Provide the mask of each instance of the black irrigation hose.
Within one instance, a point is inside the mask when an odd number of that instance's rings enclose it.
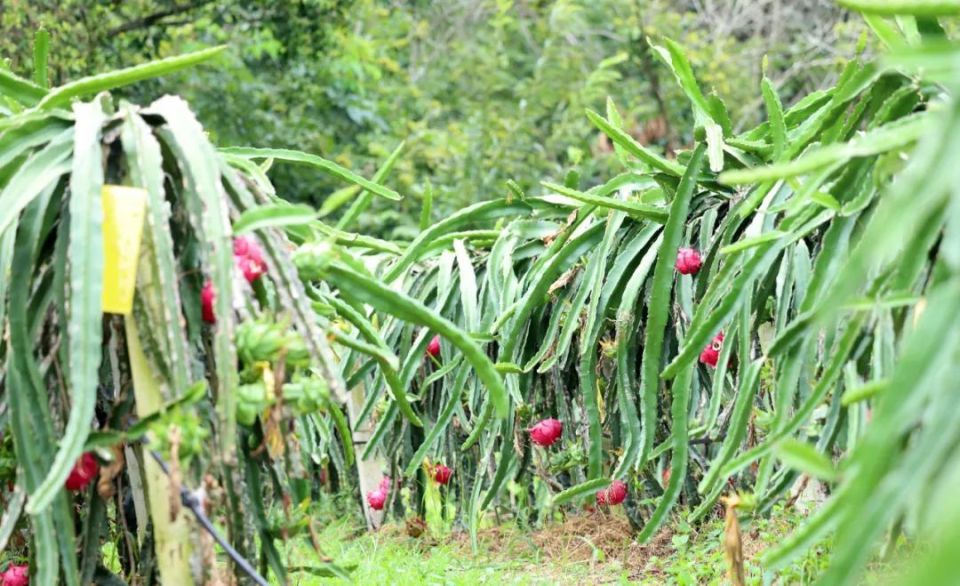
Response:
[[[218,532],[210,520],[202,510],[200,501],[194,492],[181,485],[180,490],[181,503],[193,513],[199,523],[214,539],[240,568],[260,586],[269,586],[269,582],[256,571],[249,561],[237,552]],[[149,450],[152,456],[165,474],[169,477],[169,467],[157,451]]]

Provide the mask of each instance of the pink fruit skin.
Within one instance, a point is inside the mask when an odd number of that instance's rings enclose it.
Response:
[[[677,258],[675,263],[675,267],[678,272],[684,275],[694,275],[699,271],[702,265],[702,259],[700,254],[697,250],[690,248],[679,248]]]
[[[545,447],[552,445],[562,434],[562,422],[551,418],[542,420],[529,429],[531,440],[538,445]]]
[[[83,490],[97,475],[99,471],[99,466],[95,458],[92,453],[88,452],[81,455],[74,466],[65,482],[65,489],[72,491],[76,491]]]
[[[29,583],[29,570],[27,565],[19,565],[11,564],[6,571],[0,574],[0,586],[27,586]]]
[[[247,236],[241,236],[234,239],[233,247],[234,249],[234,257],[236,265],[240,269],[248,283],[252,283],[268,271],[263,258],[262,251],[254,238]]]
[[[201,300],[202,318],[206,323],[213,324],[217,321],[216,320],[214,311],[215,291],[211,281],[205,283],[201,292]]]
[[[263,261],[262,252],[255,239],[249,236],[240,236],[233,239],[233,251],[235,256],[248,257],[254,260],[262,263]]]
[[[710,345],[706,346],[701,353],[699,358],[701,362],[712,367],[716,367],[724,338],[723,332],[719,332],[714,338]]]
[[[612,506],[621,504],[625,499],[627,495],[627,485],[622,481],[618,480],[614,480],[606,490],[606,501]]]
[[[427,349],[427,354],[434,358],[438,358],[440,355],[440,335],[435,335],[428,344]]]
[[[367,502],[372,509],[379,511],[383,509],[387,498],[387,492],[379,488],[373,491],[372,491],[367,494]]]

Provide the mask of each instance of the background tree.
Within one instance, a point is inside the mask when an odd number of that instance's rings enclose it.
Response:
[[[691,142],[692,114],[670,71],[652,53],[646,39],[668,36],[684,44],[705,88],[723,98],[737,124],[753,124],[762,118],[762,102],[757,98],[762,57],[770,53],[769,74],[785,102],[832,81],[862,28],[827,0],[737,2],[730,0],[538,0],[447,0],[440,2],[365,0],[236,1],[226,0],[66,0],[0,0],[0,54],[15,71],[29,71],[32,61],[32,34],[40,26],[50,31],[58,60],[51,73],[54,82],[220,43],[231,44],[231,53],[214,68],[196,69],[128,89],[126,96],[144,104],[166,92],[186,97],[218,143],[297,148],[314,152],[370,175],[403,140],[407,145],[388,182],[407,197],[402,203],[376,201],[354,228],[367,233],[407,239],[415,232],[422,197],[429,184],[434,189],[434,217],[439,218],[470,203],[503,194],[508,178],[531,190],[543,174],[557,180],[574,167],[586,183],[594,184],[616,167],[610,146],[583,117],[584,108],[602,109],[607,95],[624,108],[624,123],[635,139],[666,152]],[[276,167],[270,174],[282,197],[321,205],[338,186],[298,167]],[[337,215],[336,205],[324,209]]]

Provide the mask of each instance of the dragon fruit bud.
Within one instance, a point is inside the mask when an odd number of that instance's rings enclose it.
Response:
[[[434,358],[439,358],[440,354],[440,335],[435,335],[428,344],[427,349],[427,354]]]
[[[446,485],[449,481],[452,475],[453,471],[448,467],[442,464],[437,464],[433,470],[433,477],[436,482],[441,485]]]

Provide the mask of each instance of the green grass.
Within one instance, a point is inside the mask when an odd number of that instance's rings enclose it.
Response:
[[[622,512],[579,514],[538,529],[524,529],[508,523],[480,531],[480,550],[472,553],[467,534],[457,532],[441,538],[407,536],[404,524],[391,523],[378,532],[367,532],[357,516],[336,516],[334,509],[343,510],[343,495],[316,504],[314,519],[323,556],[350,570],[351,580],[319,577],[296,568],[316,567],[323,562],[306,536],[289,540],[283,561],[290,572],[290,584],[303,586],[356,584],[445,585],[502,584],[507,585],[585,584],[632,584],[644,586],[724,586],[730,583],[726,577],[727,563],[721,546],[725,523],[720,516],[694,527],[675,515],[667,527],[647,546],[638,545]],[[781,542],[805,520],[799,511],[778,507],[769,518],[757,518],[741,523],[747,585],[812,585],[827,567],[831,545],[828,539],[780,573],[765,575],[759,559],[764,550]],[[874,563],[862,583],[875,586],[889,583],[891,564]],[[108,541],[102,547],[104,566],[118,574],[122,573],[115,543]],[[224,565],[228,562],[224,552],[218,549],[218,558]],[[908,552],[914,548],[903,546],[897,551]],[[278,583],[271,573],[271,583]]]
[[[457,533],[442,539],[408,537],[402,526],[390,525],[378,532],[365,533],[354,518],[331,521],[318,535],[324,553],[343,566],[353,566],[352,584],[409,584],[440,585],[506,584],[515,585],[565,584],[636,584],[654,586],[717,585],[730,584],[726,577],[727,565],[721,545],[724,527],[721,517],[694,528],[676,518],[648,547],[634,544],[625,518],[616,512],[609,515],[584,514],[533,532],[508,525],[481,532],[479,552],[472,553],[467,536]],[[810,550],[808,554],[779,574],[764,577],[758,558],[766,548],[778,543],[803,521],[799,513],[779,509],[768,519],[756,519],[742,526],[748,584],[809,584],[826,569],[830,542]],[[289,567],[314,565],[319,559],[306,540],[290,542],[286,560]],[[347,581],[296,573],[291,575],[291,584],[343,584]]]

